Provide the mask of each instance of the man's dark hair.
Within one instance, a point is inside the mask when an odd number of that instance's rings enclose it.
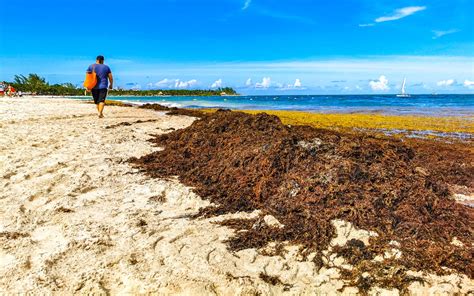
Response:
[[[105,62],[104,61],[104,56],[100,55],[98,56],[97,56],[96,60],[100,62],[101,63]]]

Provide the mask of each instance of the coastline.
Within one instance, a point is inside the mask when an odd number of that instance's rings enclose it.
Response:
[[[132,157],[141,157],[161,149],[148,141],[155,134],[163,134],[190,126],[195,119],[187,116],[168,116],[161,112],[130,107],[107,106],[104,120],[97,119],[93,105],[68,99],[19,98],[15,99],[0,99],[0,128],[6,137],[1,140],[0,145],[5,153],[0,159],[1,188],[5,188],[0,197],[0,240],[4,247],[0,252],[0,291],[10,292],[51,293],[123,292],[127,293],[238,294],[261,293],[265,294],[300,293],[330,293],[340,289],[340,293],[357,293],[355,287],[344,287],[345,283],[340,278],[337,266],[345,263],[336,257],[331,259],[334,267],[315,270],[313,261],[301,260],[297,252],[298,247],[289,247],[285,256],[266,256],[256,249],[248,249],[234,253],[229,251],[225,242],[236,234],[232,229],[215,223],[223,220],[256,217],[258,213],[238,213],[212,218],[192,219],[199,209],[210,204],[175,179],[151,179],[138,169],[132,167],[126,161]],[[385,116],[376,124],[367,123],[366,115],[316,115],[279,113],[285,124],[309,124],[323,128],[337,124],[338,128],[351,128],[360,121],[360,128],[384,127]],[[412,293],[468,292],[474,290],[473,281],[464,275],[453,273],[443,276],[413,271],[412,275],[422,277],[428,285],[412,284],[409,288]],[[338,233],[333,245],[343,245],[354,238],[368,242],[373,233],[353,227],[351,223],[333,220]],[[443,129],[434,119],[424,126],[414,119],[409,123],[409,127],[434,128],[446,132],[461,131],[473,134],[472,124],[463,127],[464,123],[447,121],[448,127]],[[396,117],[389,127],[408,127]],[[371,293],[398,293],[378,286]],[[271,282],[271,277],[277,277],[291,286]],[[265,224],[278,225],[274,217],[267,217]]]

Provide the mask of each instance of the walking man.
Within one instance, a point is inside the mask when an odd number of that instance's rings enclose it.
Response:
[[[96,63],[89,66],[87,70],[87,73],[95,72],[97,79],[97,83],[93,89],[91,90],[95,105],[96,104],[99,115],[99,118],[103,118],[103,111],[108,90],[113,88],[113,78],[112,73],[109,67],[104,64],[104,57],[100,54],[96,59]]]

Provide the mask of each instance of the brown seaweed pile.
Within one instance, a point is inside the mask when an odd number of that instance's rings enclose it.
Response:
[[[271,214],[286,226],[282,228],[271,227],[262,222],[261,217],[254,220],[227,221],[222,224],[238,229],[246,229],[228,242],[230,249],[261,248],[272,242],[288,242],[302,246],[302,255],[316,252],[315,263],[322,267],[322,251],[327,249],[336,232],[330,220],[339,219],[351,222],[359,228],[374,231],[379,235],[372,239],[369,247],[360,241],[351,241],[347,246],[333,249],[355,267],[351,270],[341,270],[342,275],[365,292],[374,284],[402,289],[412,281],[419,280],[405,275],[407,270],[431,271],[440,274],[446,273],[446,268],[465,274],[472,278],[474,273],[473,244],[474,209],[455,203],[448,185],[472,186],[474,155],[470,149],[456,151],[443,147],[438,149],[437,144],[393,139],[382,139],[366,134],[349,134],[303,126],[285,127],[277,117],[265,114],[251,115],[238,112],[217,112],[196,121],[188,128],[156,137],[153,141],[166,149],[132,161],[154,177],[178,176],[183,183],[194,188],[197,194],[212,201],[218,206],[200,210],[202,215],[217,215],[231,212],[261,210],[263,215]],[[391,248],[390,241],[397,241],[402,254],[400,258],[386,259],[378,264],[372,260]],[[451,244],[454,237],[463,243],[463,247]],[[366,271],[372,274],[370,278],[360,276]]]
[[[155,122],[159,120],[153,119],[149,120],[139,120],[132,122],[123,122],[116,124],[110,125],[105,127],[105,129],[111,129],[124,126],[130,126],[134,124],[145,123],[151,122]]]

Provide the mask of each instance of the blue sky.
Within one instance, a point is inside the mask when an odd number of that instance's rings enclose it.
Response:
[[[103,54],[117,79],[117,86],[141,88],[203,88],[230,86],[245,94],[294,94],[397,93],[404,76],[408,81],[409,91],[413,93],[474,93],[474,0],[393,1],[345,0],[324,1],[314,0],[168,0],[102,1],[16,0],[2,2],[2,11],[9,11],[0,18],[0,80],[11,80],[14,74],[39,73],[52,82],[72,82],[80,85],[86,68],[98,54]]]

